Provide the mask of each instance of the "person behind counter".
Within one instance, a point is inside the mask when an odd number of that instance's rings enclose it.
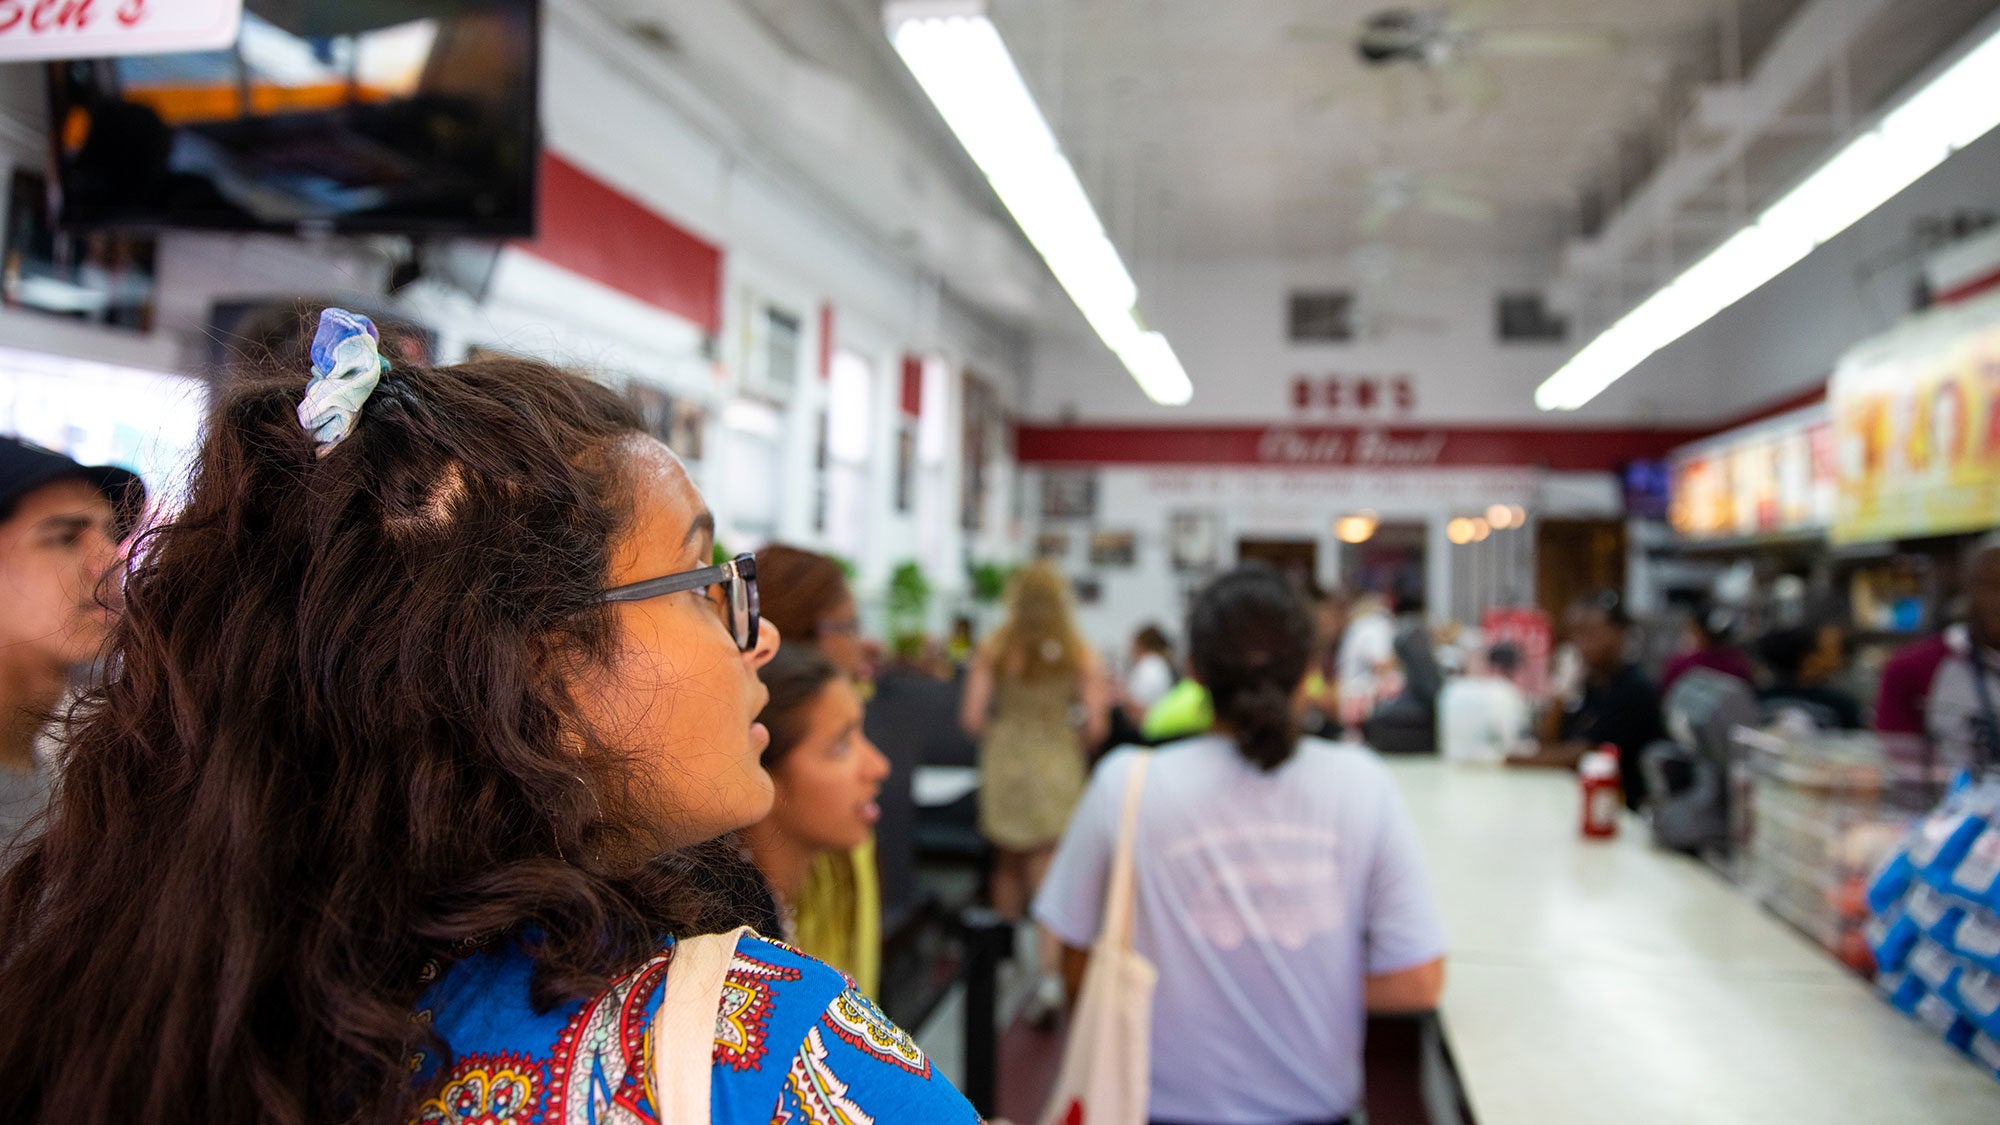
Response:
[[[1689,647],[1667,660],[1660,677],[1659,694],[1663,697],[1680,677],[1697,668],[1712,670],[1754,686],[1756,680],[1755,667],[1747,654],[1733,642],[1739,623],[1739,614],[1725,606],[1710,604],[1699,608],[1689,626]]]
[[[52,765],[39,750],[48,721],[60,704],[73,670],[96,656],[111,630],[115,609],[100,599],[118,593],[103,581],[117,560],[118,546],[144,505],[144,490],[135,474],[119,467],[86,467],[63,455],[12,437],[0,437],[0,607],[0,747],[0,850],[4,850],[47,800]]]
[[[1820,729],[1857,730],[1863,726],[1860,706],[1853,696],[1833,685],[1846,663],[1845,629],[1834,622],[1787,627],[1767,634],[1757,646],[1773,680],[1757,694],[1767,710],[1793,708],[1808,716]]]
[[[1228,1122],[1240,1125],[1342,1121],[1359,1107],[1364,1013],[1433,1009],[1443,986],[1445,936],[1413,823],[1389,769],[1370,750],[1299,735],[1296,703],[1308,670],[1314,631],[1304,603],[1279,571],[1253,562],[1215,580],[1195,600],[1188,626],[1192,671],[1213,690],[1216,732],[1151,751],[1124,748],[1109,755],[1093,775],[1035,905],[1035,916],[1063,942],[1070,994],[1078,989],[1101,918],[1130,776],[1143,766],[1134,849],[1136,897],[1132,944],[1159,969],[1152,1010],[1149,1118],[1157,1122]]]
[[[1626,805],[1637,811],[1647,797],[1638,761],[1644,749],[1663,736],[1660,701],[1643,671],[1627,656],[1632,620],[1619,593],[1607,590],[1574,603],[1565,617],[1565,629],[1583,664],[1584,690],[1573,705],[1554,702],[1543,718],[1543,749],[1533,756],[1508,758],[1509,765],[1574,767],[1584,753],[1608,743],[1617,747]]]
[[[1958,765],[1989,765],[2000,763],[2000,531],[1981,539],[1967,555],[1964,577],[1968,617],[1962,628],[1949,629],[1943,638],[1944,650],[1923,704],[1924,730],[1942,760]]]

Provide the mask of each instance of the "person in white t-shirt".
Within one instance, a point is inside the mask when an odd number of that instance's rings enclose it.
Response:
[[[1356,730],[1386,695],[1387,680],[1395,662],[1396,624],[1387,602],[1381,595],[1370,594],[1357,603],[1342,635],[1336,657],[1337,676],[1342,724]]]
[[[1445,944],[1440,916],[1414,827],[1392,776],[1371,750],[1298,735],[1296,713],[1314,641],[1307,607],[1279,571],[1254,563],[1219,578],[1197,597],[1188,626],[1191,673],[1213,693],[1215,732],[1150,750],[1115,751],[1096,769],[1035,901],[1034,916],[1066,946],[1065,971],[1074,995],[1098,928],[1129,770],[1142,752],[1154,754],[1142,787],[1135,841],[1135,948],[1159,969],[1152,1009],[1149,1118],[1156,1122],[1271,1125],[1341,1121],[1360,1107],[1363,1033],[1367,1012],[1430,1010],[1441,993]]]
[[[1143,725],[1145,714],[1171,691],[1177,681],[1172,662],[1172,645],[1159,625],[1149,623],[1138,631],[1132,643],[1132,662],[1123,684],[1124,703],[1128,717],[1135,727]]]
[[[1526,698],[1512,680],[1520,665],[1519,651],[1511,644],[1496,644],[1485,656],[1485,667],[1450,679],[1440,693],[1438,708],[1439,750],[1447,760],[1466,762],[1498,762],[1528,741],[1530,714]]]

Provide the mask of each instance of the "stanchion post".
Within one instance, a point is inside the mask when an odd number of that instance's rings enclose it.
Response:
[[[959,917],[965,952],[962,975],[965,990],[964,1023],[965,1076],[962,1091],[982,1117],[993,1117],[996,1111],[998,1036],[997,1032],[998,970],[1000,963],[1010,957],[1014,942],[1013,926],[985,907],[965,907]]]

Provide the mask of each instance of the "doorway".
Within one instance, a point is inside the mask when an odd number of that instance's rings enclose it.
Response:
[[[1341,579],[1353,595],[1377,595],[1388,600],[1396,612],[1416,611],[1424,607],[1427,582],[1428,525],[1422,522],[1385,522],[1377,526],[1374,534],[1364,542],[1344,545]]]
[[[1239,562],[1261,562],[1271,566],[1294,581],[1302,591],[1318,591],[1318,543],[1308,540],[1246,539],[1238,540],[1237,553]]]
[[[1536,600],[1552,621],[1561,621],[1570,604],[1606,588],[1624,592],[1627,574],[1626,528],[1621,520],[1588,519],[1578,520],[1542,519],[1536,528]]]

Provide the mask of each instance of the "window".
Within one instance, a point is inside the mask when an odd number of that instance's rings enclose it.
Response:
[[[1289,298],[1288,339],[1296,343],[1346,342],[1354,339],[1353,318],[1353,295],[1343,290],[1321,291],[1294,291]]]
[[[869,527],[869,463],[872,451],[872,417],[874,373],[867,361],[852,352],[837,352],[830,363],[827,408],[824,418],[823,449],[826,459],[823,476],[829,545],[838,553],[856,559],[865,552]]]
[[[799,317],[775,306],[766,305],[763,311],[759,328],[759,340],[751,372],[753,388],[782,400],[789,397],[797,382],[801,350],[801,321]]]

